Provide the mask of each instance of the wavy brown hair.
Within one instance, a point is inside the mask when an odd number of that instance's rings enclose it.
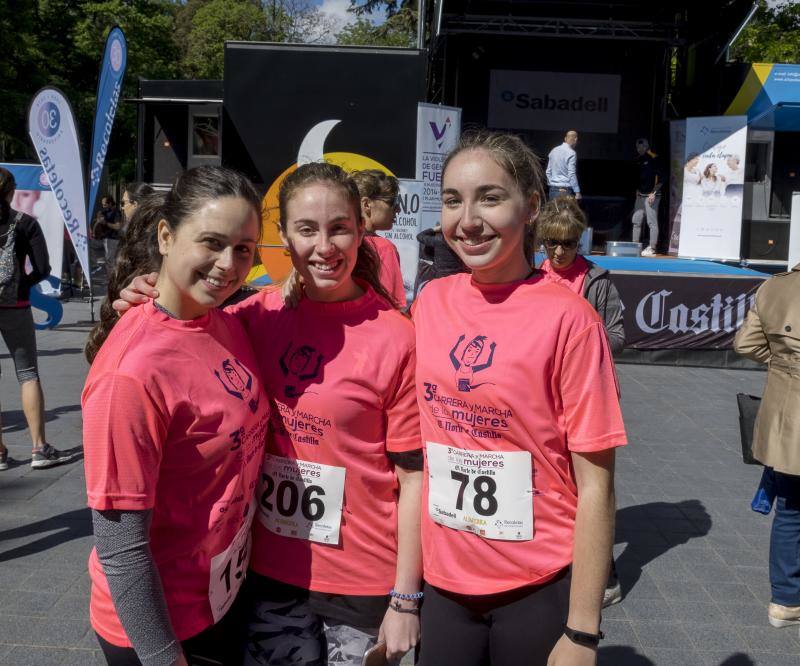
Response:
[[[287,228],[287,204],[304,187],[318,183],[329,184],[341,191],[351,205],[355,222],[363,226],[361,215],[360,193],[358,187],[352,178],[339,166],[325,162],[315,162],[300,166],[296,170],[285,177],[281,184],[279,192],[280,226],[285,235]],[[372,289],[394,307],[398,309],[398,305],[379,280],[381,265],[380,259],[370,243],[362,242],[358,248],[357,259],[352,274],[353,278],[359,279],[368,283]]]

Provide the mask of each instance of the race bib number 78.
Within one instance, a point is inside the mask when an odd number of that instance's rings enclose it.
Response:
[[[488,539],[523,541],[533,539],[533,499],[531,454],[526,451],[473,451],[431,442],[426,443],[429,477],[429,515],[435,522],[457,530],[469,531]]]

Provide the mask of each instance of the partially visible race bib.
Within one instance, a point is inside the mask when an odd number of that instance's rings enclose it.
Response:
[[[429,479],[429,494],[428,509],[431,520],[454,529],[471,532],[488,539],[523,541],[533,539],[533,499],[531,454],[526,451],[507,452],[499,451],[473,451],[431,442],[426,442]]]
[[[284,536],[335,545],[339,543],[345,477],[345,468],[293,459],[267,454],[262,468],[261,485],[259,489],[259,520],[271,532]]]
[[[247,512],[244,522],[228,547],[223,551],[212,557],[211,562],[209,593],[209,600],[215,624],[221,619],[229,609],[235,599],[245,577],[250,555],[253,508],[251,504],[251,510]]]

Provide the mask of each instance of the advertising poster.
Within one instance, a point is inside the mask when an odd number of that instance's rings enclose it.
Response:
[[[413,299],[413,291],[416,278],[419,256],[419,244],[417,240],[417,235],[421,230],[421,208],[424,185],[422,181],[400,179],[399,186],[400,210],[397,215],[392,229],[388,231],[378,231],[377,234],[391,241],[397,249],[400,257],[400,262],[407,302],[411,303]]]
[[[89,175],[89,214],[93,213],[99,188],[120,96],[126,67],[127,51],[125,36],[119,27],[115,27],[109,32],[99,75],[96,109],[93,128],[92,149],[90,156]]]
[[[236,75],[224,77],[224,117],[225,139],[222,143],[221,163],[247,174],[265,194],[262,203],[262,237],[259,253],[262,264],[247,277],[249,281],[264,284],[282,279],[291,267],[290,259],[280,243],[278,193],[281,180],[304,162],[325,160],[349,170],[378,169],[399,177],[414,177],[418,101],[424,99],[427,61],[424,52],[411,49],[366,49],[354,47],[226,42],[225,47],[225,71]]]
[[[681,211],[681,201],[683,189],[683,180],[686,134],[686,120],[681,120],[670,121],[670,177],[669,200],[669,247],[668,254],[677,257],[680,233]]]
[[[28,131],[57,204],[61,216],[68,231],[86,279],[90,280],[91,273],[89,263],[87,231],[85,182],[76,124],[71,106],[62,92],[52,86],[41,89],[34,97],[28,113]]]
[[[682,257],[739,260],[740,254],[745,158],[747,139],[746,116],[687,118],[686,123],[686,138],[682,184],[681,224],[678,255]]]
[[[457,144],[461,131],[461,109],[423,103],[419,103],[417,114],[416,179],[424,183],[421,218],[421,230],[432,228],[439,222],[441,207],[440,182],[442,165],[447,155]]]

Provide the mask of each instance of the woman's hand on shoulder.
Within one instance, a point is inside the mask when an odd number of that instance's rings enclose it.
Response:
[[[119,314],[123,314],[133,307],[146,303],[147,301],[158,297],[159,293],[155,287],[159,274],[154,272],[147,275],[141,275],[134,278],[129,285],[120,291],[119,298],[112,302],[112,306]]]

